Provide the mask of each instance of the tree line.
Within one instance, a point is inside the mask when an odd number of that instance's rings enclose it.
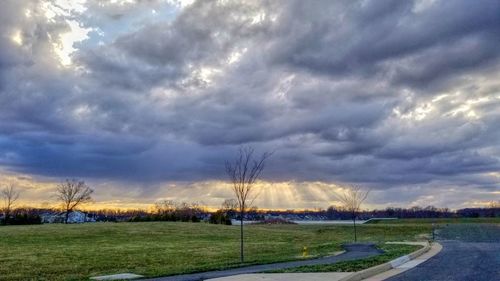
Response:
[[[152,213],[149,213],[137,215],[130,218],[129,221],[133,222],[146,221],[170,221],[193,222],[200,222],[202,216],[205,212],[203,208],[197,203],[177,202],[173,200],[162,200],[162,201],[155,203],[154,209]]]
[[[58,184],[54,196],[61,205],[61,209],[64,213],[64,222],[68,223],[69,214],[75,210],[78,207],[93,200],[91,196],[94,191],[84,181],[73,179]],[[35,211],[37,209],[29,208],[15,208],[17,202],[21,193],[13,184],[9,184],[9,185],[0,190],[0,196],[3,201],[3,217],[0,222],[3,224],[32,224],[41,223],[41,219],[40,214]]]

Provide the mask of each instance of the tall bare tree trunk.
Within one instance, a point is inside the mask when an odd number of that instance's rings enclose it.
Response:
[[[8,220],[10,216],[10,211],[7,209],[4,214],[5,217],[4,218],[3,224],[6,225],[8,224]]]
[[[356,222],[356,218],[354,215],[353,219],[354,231],[354,242],[357,242],[357,237]]]
[[[69,216],[69,211],[67,210],[65,214],[65,224],[69,223],[68,222]]]
[[[244,230],[243,226],[244,210],[241,210],[240,213],[240,255],[241,263],[245,262],[244,261]]]
[[[18,200],[20,192],[16,190],[15,186],[11,183],[10,185],[0,190],[0,198],[5,202],[4,211],[5,218],[3,224],[7,225],[10,218],[10,215],[13,209],[14,203]]]
[[[270,157],[272,153],[265,152],[258,160],[253,157],[254,149],[250,147],[241,147],[239,150],[239,155],[233,163],[226,161],[226,171],[232,183],[232,188],[236,198],[240,214],[240,253],[241,263],[244,263],[244,228],[243,221],[246,208],[251,205],[255,197],[252,199],[250,196],[255,186],[254,185],[263,170],[266,159]]]
[[[343,188],[342,187],[342,191],[337,193],[336,197],[341,203],[345,209],[349,211],[352,216],[354,232],[354,242],[357,242],[357,240],[356,217],[360,210],[360,206],[367,197],[370,191],[371,190],[364,191],[358,186],[347,186]]]

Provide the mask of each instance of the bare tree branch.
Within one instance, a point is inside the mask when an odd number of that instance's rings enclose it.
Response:
[[[56,191],[56,195],[58,199],[62,204],[65,211],[65,223],[69,222],[68,221],[69,215],[77,206],[90,202],[92,200],[91,195],[94,191],[90,187],[86,185],[84,181],[79,181],[74,179],[72,180],[67,180],[63,183],[59,184]]]
[[[10,184],[4,188],[0,191],[0,197],[2,197],[4,204],[3,210],[4,214],[4,224],[7,224],[10,217],[10,214],[14,206],[20,195],[20,191],[17,190],[13,184]]]
[[[255,183],[259,178],[265,166],[265,161],[274,153],[267,152],[263,153],[260,158],[255,159],[254,154],[254,149],[248,146],[240,148],[238,157],[232,162],[226,161],[226,172],[232,184],[232,189],[236,197],[236,201],[240,216],[240,221],[241,225],[240,229],[241,239],[241,262],[244,262],[243,245],[243,221],[246,210],[255,198],[249,201],[249,198],[252,194],[255,188]]]
[[[238,204],[236,200],[234,199],[225,199],[221,205],[221,209],[227,212],[227,211],[236,210],[238,208]]]
[[[357,241],[356,224],[356,219],[357,215],[360,210],[362,203],[365,201],[369,194],[370,190],[364,190],[358,186],[350,185],[343,188],[342,191],[335,194],[337,199],[341,204],[343,208],[347,210],[351,215],[353,221],[354,229],[354,238],[355,242]]]

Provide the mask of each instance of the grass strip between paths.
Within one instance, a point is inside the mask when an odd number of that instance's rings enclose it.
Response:
[[[288,273],[311,272],[353,272],[362,270],[381,264],[385,263],[397,258],[411,253],[423,247],[424,246],[417,245],[384,244],[379,244],[378,247],[386,252],[381,255],[373,257],[351,261],[345,261],[333,264],[325,265],[304,266],[279,270],[269,271],[266,273]]]

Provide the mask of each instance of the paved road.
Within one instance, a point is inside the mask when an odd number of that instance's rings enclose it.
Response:
[[[351,260],[374,256],[381,254],[381,251],[377,249],[371,244],[352,244],[343,246],[346,252],[340,255],[315,259],[299,261],[249,266],[226,270],[180,275],[151,279],[147,279],[153,281],[197,281],[214,278],[243,274],[261,272],[280,269],[289,268],[306,265],[330,264],[342,261]]]
[[[437,241],[443,246],[443,250],[435,256],[420,265],[401,274],[386,280],[397,281],[418,281],[422,280],[429,281],[434,280],[445,281],[449,280],[458,281],[479,281],[483,280],[488,281],[500,280],[500,225],[486,224],[456,224],[446,226],[438,231]]]

